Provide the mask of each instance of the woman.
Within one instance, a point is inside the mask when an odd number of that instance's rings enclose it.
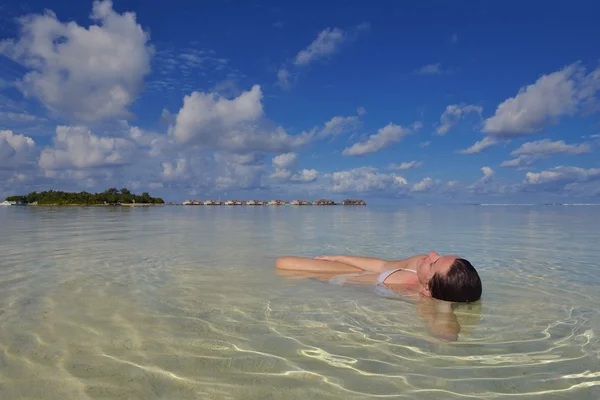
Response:
[[[481,281],[477,272],[468,260],[452,255],[441,255],[433,251],[428,254],[423,254],[400,260],[385,260],[377,258],[337,255],[312,258],[287,256],[277,259],[276,266],[279,274],[291,278],[313,278],[328,280],[332,283],[375,283],[381,288],[386,287],[396,291],[414,291],[422,295],[417,301],[417,311],[426,322],[430,333],[446,340],[457,340],[461,327],[455,311],[460,303],[471,303],[480,299],[482,290]],[[463,320],[462,325],[472,326],[479,318],[481,305],[479,301],[474,305],[468,304],[458,311]],[[446,300],[439,303],[430,299]]]
[[[451,302],[473,302],[480,299],[482,291],[482,285],[479,275],[469,261],[454,255],[441,255],[432,251],[428,254],[423,254],[400,260],[385,260],[377,258],[338,255],[330,256],[320,256],[315,258],[295,257],[281,257],[276,262],[276,267],[282,270],[303,271],[308,272],[330,274],[354,273],[348,277],[348,281],[358,283],[363,282],[416,290],[424,296]]]

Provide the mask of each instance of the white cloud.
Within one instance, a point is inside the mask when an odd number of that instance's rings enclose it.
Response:
[[[269,177],[271,179],[281,181],[288,181],[292,177],[293,173],[291,170],[287,169],[281,169],[277,168]]]
[[[294,172],[290,170],[286,169],[278,169],[270,175],[270,179],[276,180],[281,182],[294,183],[310,183],[315,181],[318,177],[318,171],[314,169],[303,169],[298,172]]]
[[[8,112],[0,112],[0,121],[5,123],[10,122],[19,123],[42,122],[42,123],[48,121],[46,118],[38,116],[23,112]]]
[[[314,169],[302,169],[299,173],[292,176],[291,180],[299,182],[306,183],[312,182],[316,180],[318,176],[318,171]]]
[[[521,147],[511,152],[511,155],[517,156],[520,155],[547,155],[561,153],[575,155],[585,153],[591,151],[591,147],[588,143],[576,144],[572,144],[570,145],[566,144],[564,140],[552,141],[549,138],[537,141],[524,143]]]
[[[285,169],[290,169],[294,168],[296,164],[297,154],[292,152],[288,153],[281,154],[273,158],[272,163],[276,168]]]
[[[361,106],[357,108],[357,112],[358,116],[362,116],[366,114],[367,112],[365,107]]]
[[[163,170],[162,173],[162,178],[169,180],[184,179],[189,177],[188,175],[187,160],[184,158],[178,158],[174,163],[168,162],[163,162],[162,165]]]
[[[412,130],[390,123],[388,125],[380,129],[376,134],[370,135],[366,141],[357,143],[343,150],[342,155],[349,156],[356,156],[376,152],[394,143],[398,142]]]
[[[408,162],[403,162],[399,165],[392,163],[388,166],[388,169],[401,170],[406,170],[419,167],[422,166],[423,162],[413,161],[415,160]]]
[[[283,151],[304,145],[312,139],[313,134],[307,133],[296,136],[290,136],[280,127],[271,127],[269,122],[263,119],[262,92],[259,85],[254,85],[251,90],[244,92],[237,97],[230,100],[215,93],[194,92],[184,98],[184,104],[177,114],[175,124],[169,128],[169,135],[175,139],[178,144],[199,145],[206,149],[247,152],[252,151]]]
[[[345,43],[353,41],[357,37],[360,32],[367,30],[371,26],[367,23],[362,23],[354,27],[346,30],[335,27],[334,28],[328,27],[319,32],[315,40],[304,49],[298,52],[291,63],[288,61],[281,66],[277,73],[277,85],[284,89],[289,89],[291,85],[290,79],[292,75],[291,69],[298,71],[319,60],[325,59],[338,52]]]
[[[556,123],[561,117],[573,115],[579,111],[585,102],[595,101],[593,97],[600,88],[600,68],[585,76],[585,69],[576,63],[555,72],[542,76],[533,84],[521,88],[516,96],[508,99],[499,105],[494,115],[486,120],[483,131],[491,135],[506,136],[514,136],[531,134],[539,131],[549,124]]]
[[[481,170],[484,175],[472,184],[466,187],[465,189],[472,192],[487,193],[498,192],[502,192],[506,190],[505,187],[498,184],[494,184],[493,177],[495,173],[492,168],[486,166],[482,166]]]
[[[482,179],[482,182],[486,182],[489,181],[494,174],[494,171],[489,167],[485,166],[481,168],[481,172],[482,171],[484,175]]]
[[[136,21],[135,13],[118,14],[113,10],[111,0],[94,2],[91,19],[99,23],[86,29],[75,22],[61,23],[53,12],[49,11],[42,15],[28,15],[20,19],[21,35],[18,40],[5,40],[0,43],[0,52],[32,69],[16,85],[25,95],[39,99],[50,110],[77,120],[92,121],[108,117],[127,115],[127,108],[136,98],[142,87],[144,76],[149,73],[153,47],[148,44],[149,36]]]
[[[299,183],[307,183],[315,181],[318,176],[318,171],[314,169],[304,169],[298,172],[294,172],[296,165],[297,153],[284,153],[273,158],[272,163],[275,168],[275,172],[270,175],[270,179],[277,180],[282,182]]]
[[[436,130],[439,135],[445,135],[449,130],[455,126],[460,119],[465,117],[466,114],[474,112],[478,114],[481,118],[482,109],[480,106],[460,104],[455,104],[453,105],[448,105],[445,110],[440,119],[441,124]]]
[[[345,133],[353,132],[361,126],[361,122],[357,116],[341,117],[343,116],[336,116],[326,122],[322,130],[320,131],[319,136],[336,136]]]
[[[95,136],[88,128],[81,126],[58,126],[53,140],[54,146],[43,150],[40,156],[39,165],[42,169],[48,170],[71,169],[83,169],[95,167],[121,166],[131,162],[135,147],[134,142],[121,138],[108,138]]]
[[[424,192],[428,191],[432,189],[440,184],[440,182],[429,177],[426,177],[421,181],[413,185],[411,189],[412,192]]]
[[[299,52],[295,58],[294,65],[301,66],[305,66],[316,60],[326,57],[336,52],[340,46],[346,39],[347,34],[342,29],[336,28],[326,28],[319,33],[314,41],[305,49]]]
[[[569,166],[560,166],[537,173],[529,172],[526,175],[524,183],[528,185],[539,185],[551,183],[557,183],[582,182],[600,179],[600,168],[593,168],[587,169]]]
[[[459,151],[459,153],[464,154],[471,154],[478,153],[487,148],[496,144],[497,140],[492,137],[486,137],[480,141],[477,142],[470,147],[466,149]]]
[[[32,138],[21,134],[17,134],[10,130],[0,130],[0,169],[17,171],[33,160],[37,155],[37,150],[35,142]]]
[[[176,118],[176,123],[172,132],[174,136],[179,142],[187,143],[196,138],[204,139],[208,141],[218,140],[219,135],[243,122],[255,121],[263,115],[262,98],[262,92],[259,85],[254,85],[251,90],[243,93],[238,97],[230,100],[213,93],[194,92],[184,98],[184,103]]]
[[[400,192],[406,190],[408,183],[404,177],[394,174],[385,174],[377,172],[377,169],[372,167],[363,167],[350,170],[335,172],[330,175],[331,181],[331,190],[335,192],[359,192],[382,191],[391,191]]]
[[[265,171],[265,165],[257,160],[251,161],[249,157],[244,156],[240,158],[236,155],[224,153],[215,153],[216,169],[216,177],[214,183],[216,190],[242,189],[246,189],[250,190],[263,188],[262,178]]]
[[[537,141],[524,143],[521,147],[509,153],[513,156],[518,156],[517,158],[502,162],[500,166],[509,167],[518,167],[532,164],[534,162],[539,159],[547,157],[553,154],[559,154],[576,155],[586,153],[591,151],[591,146],[587,143],[567,145],[564,140],[552,141],[549,138]]]
[[[514,159],[501,162],[500,166],[505,167],[521,167],[526,165],[530,165],[535,160],[531,157],[527,156],[521,156]]]

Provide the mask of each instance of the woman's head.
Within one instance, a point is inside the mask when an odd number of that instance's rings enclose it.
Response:
[[[453,302],[473,302],[480,299],[482,291],[482,286],[480,278],[477,272],[470,262],[465,259],[450,255],[442,256],[432,251],[429,255],[423,257],[419,262],[417,266],[417,274],[422,287],[421,292],[425,295],[441,300]]]

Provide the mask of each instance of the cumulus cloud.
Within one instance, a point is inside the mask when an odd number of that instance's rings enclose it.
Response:
[[[486,182],[489,181],[494,174],[494,171],[489,167],[485,166],[481,168],[481,170],[484,175],[481,179],[482,182]]]
[[[376,134],[370,135],[366,141],[357,143],[343,150],[342,155],[349,156],[358,156],[376,152],[392,144],[400,141],[401,139],[412,131],[411,129],[402,127],[389,122],[388,125],[380,129]]]
[[[350,170],[335,172],[329,176],[331,180],[331,190],[335,192],[368,192],[372,191],[401,192],[406,191],[408,183],[405,178],[393,173],[389,174],[379,173],[375,167],[362,167]]]
[[[541,76],[536,82],[520,89],[517,95],[504,101],[498,106],[494,115],[485,121],[483,131],[489,135],[502,136],[517,136],[531,134],[539,131],[549,124],[555,123],[562,117],[574,115],[587,103],[596,101],[594,97],[596,92],[600,89],[600,68],[586,75],[585,70],[578,62],[555,72]]]
[[[424,163],[416,161],[412,160],[414,161],[406,162],[402,162],[402,163],[398,165],[394,163],[389,164],[388,169],[397,170],[406,170],[420,167]]]
[[[75,22],[61,23],[53,12],[49,11],[42,15],[37,14],[24,16],[20,20],[20,37],[16,40],[5,40],[0,43],[0,52],[31,69],[16,86],[27,96],[38,98],[48,109],[70,118],[85,121],[93,121],[108,117],[128,115],[127,108],[135,99],[142,88],[144,76],[150,72],[150,62],[154,49],[148,42],[149,36],[136,21],[136,14],[127,12],[120,14],[113,10],[111,1],[94,2],[90,18],[99,24],[85,28]]]
[[[314,169],[303,169],[298,172],[294,172],[290,170],[284,169],[278,169],[270,175],[270,178],[281,182],[294,183],[310,183],[315,181],[318,177],[318,171]]]
[[[484,166],[480,168],[483,176],[476,181],[472,184],[464,188],[470,192],[487,193],[495,192],[497,193],[506,191],[506,187],[500,185],[494,182],[493,178],[495,174],[494,170],[488,166]]]
[[[427,177],[425,178],[419,182],[414,184],[411,189],[412,192],[424,192],[429,191],[436,187],[441,183],[437,180],[433,180],[431,177]]]
[[[39,165],[42,169],[49,170],[72,169],[83,169],[95,167],[102,167],[121,166],[130,163],[135,150],[135,144],[127,139],[100,137],[94,135],[88,128],[81,126],[58,126],[53,141],[54,146],[44,149],[40,156]]]
[[[272,162],[275,167],[277,168],[284,169],[290,169],[295,167],[296,163],[297,155],[296,153],[290,153],[292,152],[288,153],[281,154],[273,158]]]
[[[315,181],[318,176],[318,171],[314,169],[303,169],[299,171],[295,171],[297,154],[295,153],[284,153],[273,158],[272,163],[275,170],[270,176],[270,179],[276,180],[281,182],[300,183],[309,183]]]
[[[496,144],[497,142],[496,138],[490,137],[488,136],[472,145],[472,146],[466,149],[459,151],[460,154],[471,154],[478,153],[487,148]]]
[[[452,128],[457,124],[460,119],[464,118],[466,114],[476,112],[481,118],[482,109],[480,106],[460,104],[455,104],[453,105],[448,105],[445,110],[440,119],[441,125],[437,128],[436,132],[440,135],[445,135]]]
[[[254,85],[251,89],[232,99],[225,98],[215,93],[194,92],[184,98],[184,104],[177,114],[174,125],[169,128],[169,134],[178,144],[197,145],[205,149],[245,152],[258,151],[283,151],[302,146],[312,140],[313,134],[307,133],[295,136],[288,135],[283,128],[270,126],[270,122],[263,118],[262,93],[260,85]]]
[[[183,179],[188,178],[188,171],[187,160],[184,158],[180,158],[172,162],[162,162],[162,178],[169,180]]]
[[[318,176],[318,171],[314,169],[303,169],[298,173],[291,177],[292,182],[293,181],[299,182],[306,183],[312,182],[316,180]]]
[[[516,156],[518,158],[502,162],[500,166],[515,167],[530,165],[537,160],[547,157],[554,154],[558,154],[577,155],[589,152],[593,149],[591,147],[588,143],[574,144],[566,144],[564,140],[552,141],[549,138],[537,141],[524,143],[522,146],[510,153],[512,156]]]
[[[17,171],[33,161],[37,155],[37,150],[35,141],[30,137],[20,134],[15,133],[10,130],[0,130],[0,169],[5,170]]]
[[[245,156],[240,157],[234,154],[222,153],[218,153],[214,156],[216,163],[216,177],[214,181],[214,185],[217,190],[244,189],[250,190],[255,189],[262,189],[265,187],[262,181],[265,171],[265,166],[263,162],[257,158]]]

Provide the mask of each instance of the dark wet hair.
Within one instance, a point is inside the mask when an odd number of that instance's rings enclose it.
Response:
[[[457,258],[452,264],[445,275],[435,273],[428,284],[431,297],[441,300],[453,302],[473,302],[480,299],[482,291],[482,286],[480,278],[477,272],[470,262],[461,258]]]

